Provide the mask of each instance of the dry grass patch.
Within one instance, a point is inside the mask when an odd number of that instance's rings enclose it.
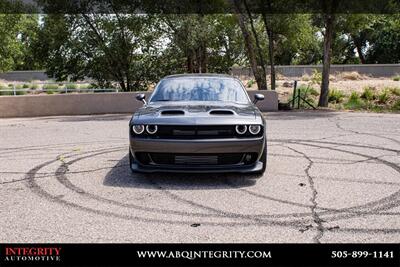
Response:
[[[359,74],[357,71],[354,71],[350,72],[342,72],[337,74],[336,77],[337,78],[341,80],[363,80],[367,78],[369,78],[364,75]]]

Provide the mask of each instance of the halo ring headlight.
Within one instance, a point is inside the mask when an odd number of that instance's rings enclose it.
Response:
[[[247,126],[245,125],[237,125],[235,128],[236,132],[241,135],[245,134],[247,130]]]
[[[145,129],[144,125],[134,125],[132,126],[132,130],[135,134],[139,134],[138,135],[143,133]]]
[[[146,131],[150,134],[154,134],[156,133],[158,129],[157,125],[147,125],[146,127]]]
[[[259,125],[250,125],[249,128],[249,132],[254,135],[257,135],[261,130],[261,126]]]

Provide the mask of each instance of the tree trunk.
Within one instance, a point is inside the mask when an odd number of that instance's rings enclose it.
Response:
[[[366,63],[364,55],[363,55],[361,42],[357,39],[357,37],[355,38],[352,36],[353,41],[357,51],[361,64],[365,64]]]
[[[324,36],[323,59],[323,65],[322,76],[321,91],[318,106],[323,107],[328,107],[329,85],[329,79],[331,59],[331,47],[333,35],[333,30],[335,18],[334,14],[325,14],[325,32]]]
[[[275,90],[276,86],[276,75],[274,61],[274,45],[273,32],[271,29],[268,33],[269,39],[269,58],[270,64],[271,86],[271,90]]]
[[[274,37],[273,24],[270,20],[270,23],[268,22],[267,17],[267,13],[265,9],[264,10],[264,5],[262,5],[262,16],[264,24],[268,39],[269,54],[270,70],[271,89],[274,90],[276,89],[276,77],[274,61]],[[266,3],[268,7],[268,10],[271,11],[272,9],[271,5],[271,1],[267,0]]]
[[[262,74],[262,68],[258,66],[256,56],[254,52],[255,51],[253,43],[252,37],[246,26],[243,13],[240,10],[239,6],[240,4],[238,0],[234,0],[234,4],[237,12],[236,11],[236,16],[240,26],[244,40],[245,45],[249,62],[259,90],[267,90],[266,76]]]
[[[200,69],[200,73],[207,73],[207,50],[206,46],[203,41],[202,45],[201,43],[200,52],[200,57],[199,55],[200,60],[200,64],[199,69]]]
[[[131,82],[129,77],[129,73],[127,70],[126,75],[126,86],[127,84],[126,89],[128,91],[132,91],[132,88],[133,89],[133,91],[136,91],[135,89],[137,88],[133,88],[132,87]]]
[[[192,73],[194,72],[193,59],[193,54],[191,50],[189,49],[188,48],[187,59],[187,71],[188,73]]]
[[[269,52],[270,72],[271,86],[271,90],[275,90],[276,86],[276,75],[274,61],[274,38],[272,26],[272,23],[268,23],[268,21],[264,12],[262,15],[264,23],[265,28],[268,36]]]
[[[261,74],[266,77],[266,71],[265,66],[266,66],[263,54],[259,40],[257,32],[255,28],[253,18],[248,6],[246,0],[244,0],[244,5],[246,9],[249,19],[252,32],[254,37],[258,55],[258,65],[261,66]]]
[[[126,86],[124,81],[120,81],[119,83],[123,92],[127,91],[126,90]]]

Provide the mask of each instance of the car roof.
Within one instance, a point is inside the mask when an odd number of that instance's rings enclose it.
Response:
[[[214,77],[227,78],[231,78],[235,79],[236,78],[232,76],[227,74],[208,73],[207,73],[186,73],[182,74],[179,74],[169,75],[163,78],[163,79],[174,78],[178,78],[182,77],[186,78],[191,77]]]

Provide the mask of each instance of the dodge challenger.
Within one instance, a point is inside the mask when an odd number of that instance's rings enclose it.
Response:
[[[144,94],[138,94],[135,98],[144,104],[132,117],[129,123],[129,134],[130,140],[129,155],[130,167],[133,172],[207,172],[211,173],[220,172],[233,172],[263,174],[266,168],[267,153],[266,130],[266,123],[255,103],[264,99],[264,94],[255,94],[253,102],[249,97],[242,83],[237,79],[227,75],[205,74],[181,74],[164,77],[157,85],[147,102]]]

